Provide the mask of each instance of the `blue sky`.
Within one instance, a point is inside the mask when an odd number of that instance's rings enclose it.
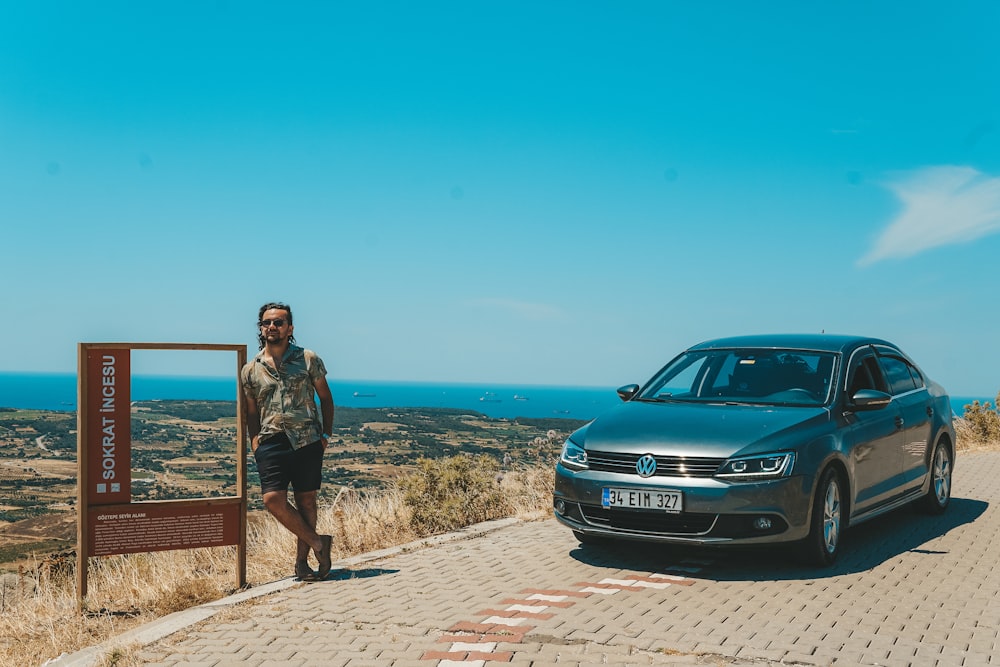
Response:
[[[859,333],[894,340],[953,394],[992,396],[1000,389],[1000,322],[994,264],[1000,252],[1000,4],[993,2],[632,2],[262,3],[257,2],[6,2],[0,5],[0,279],[9,299],[1,371],[72,372],[78,341],[246,343],[255,352],[255,311],[266,300],[292,303],[299,342],[323,355],[333,378],[612,386],[644,380],[683,347],[711,337],[772,331]],[[230,358],[185,353],[142,356],[139,372],[228,373]]]

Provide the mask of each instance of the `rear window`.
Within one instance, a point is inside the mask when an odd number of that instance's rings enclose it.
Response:
[[[891,394],[898,395],[924,387],[923,380],[916,368],[901,358],[890,356],[881,356],[880,361],[885,373]]]

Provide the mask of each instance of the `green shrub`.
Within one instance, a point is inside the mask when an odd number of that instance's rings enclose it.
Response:
[[[975,400],[972,404],[964,406],[964,417],[976,438],[986,442],[1000,441],[1000,410],[994,407],[987,401],[982,404]],[[1000,406],[1000,392],[995,400]]]
[[[500,485],[503,476],[497,461],[486,455],[459,455],[437,459],[419,459],[417,471],[400,477],[397,483],[403,492],[404,502],[412,511],[411,525],[418,535],[424,536],[441,533],[479,522],[506,516],[511,509]]]

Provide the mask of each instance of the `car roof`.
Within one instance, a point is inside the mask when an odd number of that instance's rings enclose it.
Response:
[[[882,339],[861,336],[830,334],[787,334],[767,334],[736,336],[705,341],[689,348],[691,350],[726,348],[762,348],[810,350],[836,352],[843,352],[854,349],[859,346],[871,344],[888,346],[898,350],[898,347]]]

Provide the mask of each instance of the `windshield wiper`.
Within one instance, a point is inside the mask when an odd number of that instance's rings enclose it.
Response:
[[[639,397],[633,400],[644,402],[655,403],[680,402],[698,402],[691,399],[675,397],[668,393],[665,393],[650,397]]]
[[[706,403],[714,405],[726,405],[730,406],[753,405],[760,405],[760,403],[744,400],[722,399],[707,400]]]

